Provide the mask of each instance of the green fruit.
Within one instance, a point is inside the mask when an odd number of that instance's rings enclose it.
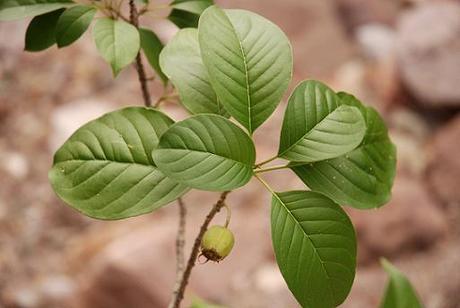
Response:
[[[203,236],[201,243],[201,254],[209,260],[217,262],[221,261],[227,256],[228,256],[232,249],[234,244],[234,237],[232,232],[228,228],[221,226],[216,225],[209,228],[208,229]]]

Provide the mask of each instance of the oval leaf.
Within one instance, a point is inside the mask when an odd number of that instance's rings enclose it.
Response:
[[[321,192],[340,204],[347,205],[362,209],[378,207],[388,202],[391,196],[391,190],[396,170],[396,150],[389,137],[387,129],[383,120],[373,108],[363,106],[357,99],[347,93],[339,93],[342,103],[359,108],[364,116],[367,128],[366,134],[360,146],[349,153],[333,159],[300,166],[292,166],[292,170],[296,173],[305,184],[313,190]]]
[[[178,90],[182,104],[193,114],[210,113],[225,115],[227,114],[223,107],[219,102],[215,93],[209,81],[209,76],[202,62],[198,40],[198,31],[195,29],[181,29],[165,47],[160,56],[160,64],[164,72],[172,81],[174,85]]]
[[[47,13],[62,8],[68,7],[74,5],[73,1],[69,0],[2,0],[0,3],[0,21],[11,20],[19,19],[27,17],[31,17]]]
[[[119,219],[139,215],[150,212],[174,200],[186,192],[188,188],[167,177],[155,166],[150,154],[158,144],[160,137],[174,121],[158,111],[140,107],[131,107],[109,113],[83,126],[74,133],[55,154],[53,167],[49,174],[50,181],[56,193],[67,203],[74,208],[91,217],[102,219]]]
[[[339,97],[325,85],[317,81],[304,81],[297,86],[289,99],[283,122],[278,156],[291,161],[304,162],[312,162],[337,157],[354,149],[361,143],[366,130],[364,120],[358,108],[341,104]]]
[[[71,44],[81,37],[88,28],[94,16],[97,11],[95,7],[83,5],[79,5],[68,9],[61,15],[58,21],[56,28],[56,40],[59,47],[63,47],[67,46]]]
[[[355,233],[352,223],[341,207],[326,197],[318,193],[307,191],[292,191],[288,192],[277,193],[273,196],[271,216],[272,238],[277,262],[289,288],[301,306],[307,308],[327,308],[334,307],[342,303],[350,291],[355,276],[356,260],[356,240]]]
[[[25,50],[33,52],[40,51],[44,50],[50,47],[56,43],[55,36],[55,31],[58,20],[62,13],[63,13],[64,9],[61,9],[41,15],[40,15],[33,18],[28,26],[26,33],[25,40]]]
[[[271,220],[273,245],[278,265],[289,288],[302,307],[321,308],[335,307],[343,302],[350,291],[355,276],[356,260],[356,235],[350,220],[344,211],[330,199],[318,193],[307,191],[291,191],[273,194]]]
[[[138,30],[132,25],[123,21],[116,21],[108,18],[104,18],[97,21],[93,30],[93,37],[95,41],[97,49],[104,59],[111,65],[114,76],[115,76],[126,66],[133,62],[140,48],[140,38]]]
[[[163,44],[158,37],[153,31],[144,28],[140,28],[139,31],[141,43],[141,47],[149,63],[154,70],[164,83],[165,84],[167,83],[168,79],[163,72],[160,67],[159,63],[159,59],[160,53],[164,47]]]
[[[196,115],[173,125],[161,138],[159,146],[153,153],[154,160],[160,170],[170,177],[193,188],[212,191],[225,191],[237,188],[247,183],[253,174],[252,170],[255,160],[255,150],[253,142],[243,130],[225,118],[217,115]]]
[[[409,280],[395,267],[391,263],[384,259],[382,259],[382,265],[389,276],[389,281],[386,288],[385,294],[381,303],[380,308],[422,308],[422,305],[418,297]]]
[[[211,78],[211,82],[220,102],[224,105],[225,109],[251,133],[265,121],[273,112],[279,103],[290,82],[292,73],[292,55],[290,43],[284,33],[275,25],[266,19],[249,11],[239,10],[222,10],[213,6],[205,10],[200,19],[199,26],[199,38],[202,58]]]

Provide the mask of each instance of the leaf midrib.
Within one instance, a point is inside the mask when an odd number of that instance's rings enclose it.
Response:
[[[298,145],[298,143],[299,143],[309,135],[328,117],[340,107],[344,105],[337,105],[336,108],[320,121],[317,123],[307,132],[300,138],[294,143],[281,153],[278,153],[278,156],[281,157],[291,150],[294,147]]]
[[[70,23],[67,28],[61,35],[63,36],[67,36],[68,34],[68,33],[74,25],[89,14],[92,13],[96,9],[92,7],[85,7],[86,11]]]
[[[228,16],[224,11],[225,16],[231,26],[232,31],[237,39],[242,57],[244,66],[245,73],[246,91],[247,95],[248,111],[248,128],[247,128],[251,136],[253,132],[252,127],[251,106],[251,98],[249,82],[249,74],[246,56],[242,43],[241,39],[238,34],[233,24]]]
[[[376,146],[380,143],[384,143],[390,141],[390,142],[392,141],[388,138],[387,137],[383,138],[375,139],[370,142],[366,142],[364,141],[359,144],[356,148],[349,152],[334,158],[333,159],[339,158],[343,156],[349,155],[354,152],[357,151],[362,150],[367,147]],[[290,166],[296,167],[299,166],[308,165],[318,163],[321,161],[315,162],[308,162],[310,163],[299,161],[291,161]],[[366,139],[367,135],[366,134],[362,140]]]
[[[317,250],[313,242],[310,237],[304,230],[301,225],[291,212],[278,195],[277,193],[272,192],[272,194],[282,205],[289,215],[294,221],[296,226],[300,228],[303,232],[302,232],[309,241],[313,248],[315,254],[321,262],[321,266],[328,280],[331,280],[324,266],[324,263]],[[335,302],[335,298],[334,293],[332,289],[329,284],[328,288]]]
[[[111,27],[113,39],[113,44],[111,45],[113,50],[114,60],[115,65],[117,66],[119,65],[118,61],[117,50],[117,44],[116,27],[116,21],[112,21],[112,27]],[[119,68],[115,68],[116,71]]]
[[[214,156],[215,156],[229,160],[230,160],[233,162],[245,165],[251,168],[253,167],[252,165],[245,162],[239,161],[235,159],[231,158],[221,155],[205,151],[195,150],[190,149],[174,148],[159,148],[156,150],[173,150],[182,151],[197,152],[207,154]]]

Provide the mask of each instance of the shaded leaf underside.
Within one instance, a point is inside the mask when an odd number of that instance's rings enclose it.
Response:
[[[182,103],[192,114],[209,113],[220,114],[226,116],[227,112],[219,102],[215,93],[210,83],[208,73],[203,64],[198,41],[198,30],[189,28],[180,30],[167,45],[160,55],[160,64],[163,70],[172,81],[175,86],[178,90]]]
[[[359,108],[363,114],[367,128],[366,134],[360,146],[348,153],[335,158],[298,166],[292,163],[292,169],[307,186],[326,195],[342,205],[348,205],[358,208],[369,208],[378,207],[386,203],[390,198],[396,167],[396,150],[390,139],[383,120],[373,108],[363,106],[356,98],[344,93],[338,93],[344,103]]]

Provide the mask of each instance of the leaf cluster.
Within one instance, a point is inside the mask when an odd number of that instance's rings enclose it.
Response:
[[[111,1],[90,0],[91,4],[78,4],[71,0],[1,0],[0,5],[0,21],[6,21],[24,18],[33,17],[27,29],[25,37],[25,50],[32,52],[42,51],[56,44],[60,49],[75,43],[89,28],[94,20],[92,35],[99,53],[111,66],[114,76],[118,75],[121,70],[133,62],[140,51],[144,52],[147,59],[153,69],[165,84],[167,79],[161,70],[158,60],[159,54],[163,48],[163,44],[156,34],[151,30],[146,28],[138,28],[130,23],[128,19],[122,15],[122,8],[123,0]],[[213,0],[174,0],[166,8],[171,10],[168,19],[179,27],[188,27],[193,26],[197,23],[200,13],[207,7],[213,4]],[[144,0],[144,7],[139,11],[144,14],[157,10],[148,1]]]
[[[356,233],[342,205],[363,209],[380,207],[390,199],[396,165],[396,153],[383,120],[375,109],[365,105],[352,95],[342,92],[336,92],[320,81],[308,80],[300,82],[289,96],[280,133],[279,149],[274,157],[264,162],[256,163],[256,150],[252,135],[273,113],[280,103],[291,81],[293,66],[292,50],[288,38],[277,26],[260,15],[244,10],[224,10],[212,5],[212,1],[175,0],[169,5],[172,9],[168,19],[182,28],[165,47],[152,30],[134,26],[120,18],[120,14],[98,18],[93,26],[93,37],[100,53],[111,66],[115,75],[132,62],[142,48],[152,67],[166,84],[169,80],[177,90],[181,103],[192,115],[179,123],[155,108],[129,107],[111,112],[82,126],[56,152],[49,178],[54,190],[67,204],[86,215],[100,219],[121,219],[151,212],[182,196],[191,189],[225,192],[237,189],[245,185],[254,177],[264,184],[272,196],[271,215],[272,240],[277,262],[288,286],[302,307],[332,307],[341,304],[349,293],[355,276],[356,262]],[[26,49],[32,51],[42,50],[56,43],[60,48],[72,44],[87,30],[100,8],[96,5],[77,5],[68,0],[8,0],[0,4],[0,20],[34,16],[26,33]],[[292,170],[306,186],[306,190],[276,192],[259,174],[278,169]],[[399,295],[391,289],[402,280],[395,277],[387,292],[390,302]],[[265,167],[275,159],[286,161],[285,165]],[[147,10],[149,3],[145,1],[145,6],[140,12]],[[389,265],[385,267],[395,276]]]

